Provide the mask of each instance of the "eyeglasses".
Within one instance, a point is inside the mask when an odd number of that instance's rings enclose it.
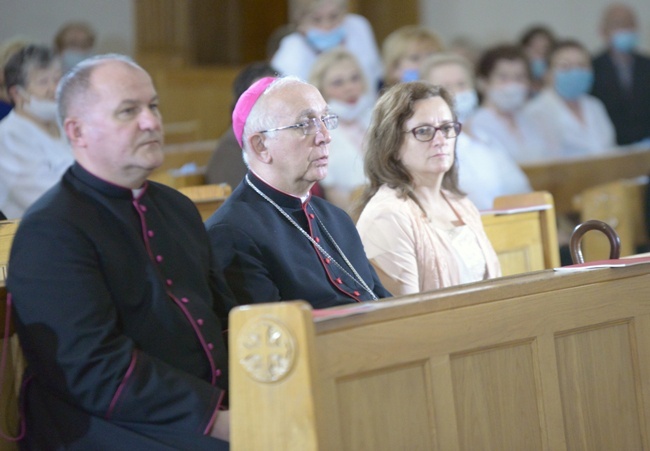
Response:
[[[337,128],[338,124],[338,116],[334,114],[330,114],[319,118],[310,118],[303,122],[297,124],[275,128],[261,131],[258,133],[266,133],[276,131],[291,129],[300,129],[305,136],[310,135],[315,135],[321,128],[321,122],[327,130],[332,130]]]
[[[461,130],[461,123],[452,121],[453,122],[447,122],[439,126],[426,125],[420,126],[404,132],[405,133],[412,133],[416,140],[423,142],[429,142],[433,139],[437,131],[441,132],[445,139],[449,139],[457,137]]]

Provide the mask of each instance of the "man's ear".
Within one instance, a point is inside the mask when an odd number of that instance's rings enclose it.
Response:
[[[83,131],[82,124],[75,118],[67,118],[64,122],[63,129],[70,143],[75,147],[84,147],[86,143],[85,138]]]
[[[269,150],[266,146],[265,140],[264,136],[260,133],[256,133],[249,137],[249,145],[251,149],[252,149],[256,159],[267,164],[271,162],[272,158]]]

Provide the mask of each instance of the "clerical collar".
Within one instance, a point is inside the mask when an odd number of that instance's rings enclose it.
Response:
[[[308,203],[311,197],[311,193],[307,193],[305,197],[299,197],[282,191],[274,187],[258,175],[249,169],[248,176],[250,182],[281,206],[289,208],[302,208],[303,204]]]
[[[91,188],[111,197],[129,199],[134,198],[134,193],[132,189],[123,187],[112,183],[98,177],[87,170],[76,161],[70,168],[72,175]],[[148,183],[146,180],[140,190],[140,196],[148,188]]]

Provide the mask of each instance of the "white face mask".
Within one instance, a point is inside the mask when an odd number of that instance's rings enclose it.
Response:
[[[332,112],[338,115],[341,120],[349,122],[361,119],[364,119],[368,116],[374,105],[375,101],[374,95],[370,94],[365,94],[352,104],[334,99],[330,99],[328,103]]]
[[[474,111],[478,105],[478,96],[475,90],[469,90],[456,93],[454,97],[454,103],[455,109],[459,122],[464,123]]]
[[[487,95],[490,100],[497,108],[503,112],[510,113],[517,111],[523,106],[527,99],[528,95],[528,89],[526,85],[521,83],[508,83],[497,88],[493,88],[488,91]]]
[[[33,96],[30,96],[30,100],[23,104],[23,109],[30,115],[44,122],[51,123],[56,122],[57,118],[57,103],[51,100],[39,99]]]

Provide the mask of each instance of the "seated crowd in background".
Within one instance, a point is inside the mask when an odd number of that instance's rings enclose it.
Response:
[[[20,218],[30,205],[61,179],[63,173],[72,163],[73,159],[69,144],[62,134],[57,121],[57,108],[55,100],[55,93],[58,81],[61,77],[61,65],[50,49],[44,46],[28,45],[11,56],[4,68],[5,84],[14,109],[0,123],[0,209],[11,219]]]
[[[382,77],[382,67],[377,44],[370,24],[367,19],[359,15],[348,13],[348,0],[301,0],[290,3],[290,15],[296,30],[282,38],[278,49],[271,59],[271,65],[284,75],[294,75],[306,81],[318,54],[342,46],[357,58],[370,85],[375,90]]]
[[[495,141],[488,143],[472,135],[471,127],[465,127],[456,140],[456,157],[459,167],[459,187],[480,210],[492,209],[495,197],[530,192],[531,188],[528,178],[511,155]],[[465,124],[467,120],[475,111],[478,105],[478,97],[475,87],[471,63],[465,58],[457,54],[441,53],[431,57],[423,63],[422,78],[430,83],[444,87],[454,97],[454,109],[460,123]]]
[[[579,42],[571,40],[558,42],[551,50],[548,57],[548,69],[545,77],[546,83],[538,95],[529,102],[525,109],[530,118],[541,127],[546,143],[546,152],[549,158],[559,158],[602,154],[612,149],[615,145],[615,130],[602,102],[589,94],[593,84],[593,72],[589,53]]]
[[[370,116],[376,99],[375,91],[368,84],[357,60],[353,55],[345,50],[340,49],[322,53],[314,64],[309,81],[320,91],[332,112],[338,116],[338,127],[330,131],[332,141],[329,145],[328,168],[327,177],[319,182],[324,189],[326,199],[346,211],[351,212],[356,192],[366,183],[363,166],[363,140],[370,120]]]

